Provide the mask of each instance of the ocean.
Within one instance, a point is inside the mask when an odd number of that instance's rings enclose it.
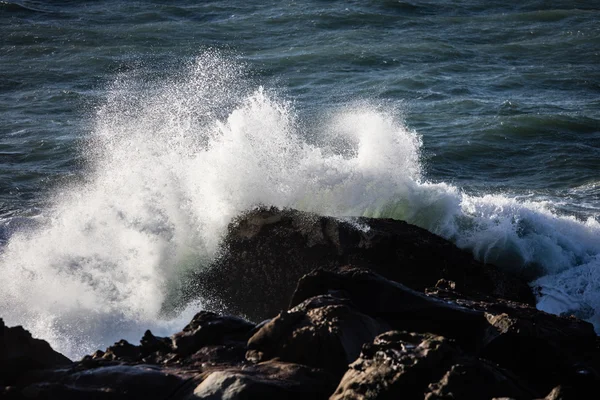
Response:
[[[483,261],[493,263],[527,278],[538,295],[538,309],[587,319],[600,331],[600,16],[600,1],[482,0],[249,1],[0,1],[0,315],[9,326],[20,324],[71,358],[77,358],[124,338],[136,343],[148,327],[159,336],[179,331],[202,306],[202,296],[167,307],[164,300],[182,288],[190,271],[207,266],[217,251],[229,222],[243,211],[260,205],[295,208],[339,217],[365,216],[403,219],[445,237]]]

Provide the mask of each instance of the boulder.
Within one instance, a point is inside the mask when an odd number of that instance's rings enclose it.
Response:
[[[63,355],[53,350],[47,342],[43,340],[33,338],[31,334],[21,326],[11,327],[5,326],[4,322],[0,317],[0,385],[8,385],[18,378],[24,373],[32,370],[66,366],[70,365],[71,361]]]
[[[50,400],[54,399],[75,400],[85,399],[102,400],[153,399],[166,399],[171,397],[185,381],[177,375],[164,371],[157,367],[142,365],[113,365],[96,368],[84,369],[72,369],[47,380],[31,384],[21,388],[16,388],[5,391],[3,398],[12,399],[39,399]]]
[[[373,271],[347,266],[332,270],[318,269],[302,277],[299,281],[290,303],[291,307],[314,296],[329,295],[347,300],[362,313],[386,322],[394,330],[407,330],[413,332],[433,332],[458,340],[465,346],[475,345],[482,332],[489,326],[482,311],[476,310],[415,291],[399,283],[387,279]]]
[[[591,325],[575,318],[547,314],[531,307],[531,292],[523,288],[523,282],[477,262],[442,239],[399,221],[362,219],[342,220],[293,211],[270,210],[251,211],[231,226],[224,253],[213,269],[203,270],[190,286],[216,296],[214,305],[264,321],[257,325],[238,316],[221,315],[207,311],[199,312],[183,330],[169,337],[157,337],[147,330],[137,346],[124,340],[73,363],[19,327],[7,329],[0,319],[0,399],[117,399],[136,398],[159,399],[329,399],[455,399],[581,399],[595,392],[600,382],[600,342]]]
[[[337,376],[341,376],[349,364],[358,357],[363,343],[371,341],[375,336],[389,329],[387,324],[361,313],[346,301],[328,296],[320,296],[309,299],[288,311],[283,312],[261,327],[249,340],[247,358],[255,362],[277,359],[323,369]]]
[[[566,317],[549,314],[523,304],[487,297],[473,298],[457,292],[437,288],[428,290],[429,294],[447,301],[451,301],[474,310],[484,312],[488,325],[486,329],[478,335],[478,355],[512,371],[527,380],[541,392],[547,393],[556,385],[561,384],[566,387],[574,386],[579,388],[594,387],[600,382],[600,375],[598,370],[600,366],[598,338],[591,324],[573,317]]]
[[[255,325],[241,318],[233,316],[222,316],[212,312],[202,311],[195,315],[188,325],[181,331],[168,338],[156,337],[148,330],[141,339],[139,346],[133,345],[124,340],[117,342],[104,351],[98,351],[89,358],[126,362],[142,362],[151,364],[178,363],[187,363],[224,362],[229,363],[243,360],[246,350],[246,343],[250,336]]]
[[[293,210],[282,210],[271,208],[253,210],[237,218],[230,226],[218,259],[210,268],[202,269],[191,279],[190,290],[211,298],[215,308],[237,315],[243,315],[255,322],[270,318],[285,309],[298,279],[316,268],[332,269],[348,264],[372,270],[389,279],[421,291],[436,284],[439,279],[446,279],[454,282],[458,290],[467,293],[482,293],[533,304],[535,299],[529,287],[524,280],[503,272],[496,267],[475,261],[470,253],[460,250],[452,243],[423,229],[399,220],[363,218],[341,219]]]
[[[327,399],[333,388],[330,375],[321,370],[301,365],[277,361],[269,361],[244,368],[236,368],[211,372],[194,390],[192,395],[187,396],[187,400],[201,399],[238,400],[254,399],[273,400],[285,399],[296,400],[315,399]]]
[[[427,295],[410,289],[403,285],[386,279],[370,270],[344,267],[335,271],[319,269],[304,276],[299,282],[290,306],[312,302],[320,298],[329,297],[345,303],[362,313],[397,330],[421,333],[428,332],[454,340],[454,345],[472,357],[481,358],[527,381],[534,392],[540,394],[549,393],[557,384],[565,387],[592,388],[600,382],[598,371],[599,362],[598,339],[591,324],[572,317],[562,317],[545,313],[525,304],[484,296],[471,297],[454,290],[443,289],[453,286],[442,282],[439,287],[427,290]],[[471,374],[494,377],[488,366],[466,364],[447,376],[455,381],[461,369],[467,368]]]
[[[514,377],[490,364],[464,354],[452,340],[432,334],[419,334],[395,331],[390,331],[379,336],[370,344],[365,345],[360,357],[350,366],[330,400],[354,399],[369,400],[389,400],[401,398],[412,399],[489,399],[502,396],[521,398],[532,398],[533,392],[516,381]]]
[[[241,318],[233,316],[221,316],[213,312],[201,311],[195,315],[191,322],[180,332],[172,335],[172,349],[181,357],[185,357],[208,345],[224,345],[245,344],[249,338],[251,333],[255,325]]]

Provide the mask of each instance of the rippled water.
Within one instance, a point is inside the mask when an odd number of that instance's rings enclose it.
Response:
[[[201,304],[182,304],[180,309],[165,311],[163,300],[182,286],[186,271],[200,267],[211,257],[229,220],[240,211],[262,203],[339,215],[371,215],[406,219],[450,239],[485,261],[497,263],[527,276],[541,293],[539,308],[558,313],[573,313],[600,326],[600,71],[600,5],[587,1],[439,1],[423,2],[381,1],[322,2],[180,1],[171,6],[156,2],[0,1],[0,272],[7,283],[0,290],[0,314],[10,323],[21,323],[71,356],[79,356],[123,336],[136,340],[147,325],[166,335]]]

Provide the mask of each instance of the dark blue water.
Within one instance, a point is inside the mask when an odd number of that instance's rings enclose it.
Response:
[[[541,292],[539,307],[553,312],[579,315],[600,326],[600,238],[600,3],[588,1],[422,1],[315,1],[289,2],[181,1],[166,5],[156,2],[0,1],[0,273],[9,284],[0,289],[0,314],[10,323],[21,323],[68,354],[78,356],[128,334],[135,339],[149,324],[166,334],[202,304],[183,304],[179,310],[165,311],[164,300],[180,289],[184,275],[211,257],[229,220],[242,210],[260,204],[293,207],[335,215],[369,215],[406,219],[452,240],[482,259],[526,275]]]

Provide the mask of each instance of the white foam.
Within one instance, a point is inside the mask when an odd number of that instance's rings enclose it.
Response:
[[[135,342],[148,327],[163,335],[182,328],[202,303],[187,304],[180,296],[187,270],[203,267],[213,256],[230,220],[241,212],[257,205],[297,208],[335,216],[363,215],[402,218],[453,240],[461,247],[472,249],[480,259],[519,269],[538,263],[544,272],[560,278],[546,277],[545,285],[561,285],[573,299],[596,307],[597,287],[588,286],[582,295],[568,284],[584,278],[565,275],[574,266],[590,266],[600,250],[597,222],[555,216],[547,203],[522,202],[505,196],[468,196],[449,184],[424,182],[419,161],[421,140],[395,117],[397,111],[361,104],[327,112],[331,117],[312,132],[303,132],[292,106],[262,89],[249,90],[241,66],[208,52],[183,71],[161,82],[147,81],[141,76],[119,78],[109,90],[106,103],[98,109],[89,145],[82,150],[90,165],[84,182],[59,189],[39,226],[18,231],[9,240],[0,259],[0,313],[8,324],[21,324],[65,354],[75,358],[124,338]],[[316,137],[319,144],[309,144],[304,137]]]

